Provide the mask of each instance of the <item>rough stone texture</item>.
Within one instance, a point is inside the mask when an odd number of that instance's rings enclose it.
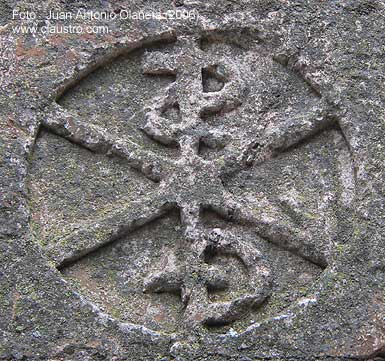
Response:
[[[0,2],[0,130],[0,359],[9,360],[336,360],[385,359],[384,154],[384,73],[384,3],[378,0],[314,1],[192,1],[36,2],[24,0]],[[76,12],[80,8],[97,11],[193,9],[199,13],[198,21],[150,20],[104,22],[112,29],[108,35],[16,35],[11,29],[21,21],[12,20],[11,11],[16,7],[42,15],[51,10]]]

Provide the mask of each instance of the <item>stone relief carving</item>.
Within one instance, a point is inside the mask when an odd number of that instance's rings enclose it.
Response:
[[[68,279],[75,280],[80,290],[88,287],[87,297],[113,316],[160,330],[172,331],[194,327],[214,328],[252,319],[257,314],[270,315],[282,307],[271,301],[284,289],[283,282],[299,277],[298,288],[304,287],[327,267],[332,256],[329,247],[338,226],[327,221],[323,214],[332,214],[334,203],[340,201],[335,176],[346,164],[349,153],[337,126],[333,105],[304,81],[287,59],[273,57],[266,45],[250,35],[248,40],[236,44],[227,33],[214,32],[180,36],[173,42],[153,45],[108,66],[107,70],[96,71],[53,104],[44,122],[32,165],[31,191],[35,212],[36,231],[48,255]],[[108,184],[102,192],[101,199],[84,211],[89,218],[64,228],[65,232],[53,238],[49,225],[39,223],[39,214],[54,206],[44,204],[44,193],[61,186],[56,179],[42,187],[38,168],[52,156],[51,151],[68,159],[77,159],[86,177],[95,177],[96,185],[109,178],[114,195],[108,193]],[[295,162],[299,166],[308,161],[300,178],[319,176],[324,192],[317,201],[317,210],[305,209],[313,200],[301,199],[300,190],[290,181],[297,176],[285,174],[285,163]],[[122,300],[138,298],[148,308],[137,312]],[[256,185],[271,177],[282,178],[282,183],[264,189]],[[282,256],[291,266],[291,270],[275,270]],[[87,182],[76,168],[78,182],[73,189],[86,187]],[[107,109],[111,97],[122,106],[118,112]],[[291,100],[289,92],[295,92],[301,99],[300,105]],[[134,189],[126,196],[124,178]],[[330,151],[325,155],[323,165],[317,154]],[[176,307],[159,311],[168,302]],[[275,80],[277,72],[270,72],[273,66],[283,78]],[[130,75],[123,75],[122,71],[128,64]],[[98,265],[103,268],[98,277],[94,277]],[[345,156],[344,161],[338,161],[338,151]],[[294,292],[290,302],[302,295]],[[119,73],[117,83],[113,78],[114,71]],[[97,158],[95,168],[88,163]],[[105,276],[113,272],[113,281]],[[128,93],[130,104],[123,101]],[[126,105],[134,109],[127,114]],[[154,254],[146,248],[157,248]],[[292,116],[285,117],[288,108]],[[102,202],[107,197],[109,206]],[[252,179],[247,185],[243,179]],[[348,178],[352,175],[344,168]]]

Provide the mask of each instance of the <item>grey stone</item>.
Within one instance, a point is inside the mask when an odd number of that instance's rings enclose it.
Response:
[[[19,10],[31,10],[43,17],[50,10],[73,12],[82,9],[96,11],[180,9],[197,13],[197,19],[103,20],[95,23],[109,26],[109,34],[16,35],[14,28],[22,22],[8,14],[16,4],[8,0],[1,5],[0,54],[1,83],[0,102],[0,359],[9,360],[325,360],[384,359],[385,353],[384,168],[384,43],[384,5],[381,1],[305,2],[235,0],[219,2],[216,1],[125,1],[107,3],[19,2]],[[72,25],[84,25],[84,20],[71,19]]]

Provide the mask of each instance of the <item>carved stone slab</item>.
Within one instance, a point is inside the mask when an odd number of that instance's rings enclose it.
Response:
[[[359,114],[378,114],[374,100],[367,101],[373,109],[364,110],[354,91],[345,83],[351,80],[336,54],[335,30],[348,26],[344,19],[324,37],[320,29],[312,36],[311,16],[281,4],[248,4],[249,12],[235,3],[220,10],[223,17],[218,20],[214,4],[184,1],[183,8],[200,12],[197,21],[114,23],[112,36],[64,41],[64,37],[40,39],[42,55],[29,55],[26,41],[15,50],[20,68],[14,85],[9,88],[11,111],[6,107],[4,131],[4,177],[11,180],[4,188],[1,231],[3,253],[0,282],[4,282],[0,323],[0,358],[69,360],[126,359],[327,359],[380,358],[384,353],[384,287],[383,240],[381,230],[378,165],[382,147],[376,122],[361,122]],[[332,13],[362,11],[357,8],[341,10],[313,4]],[[57,54],[74,55],[68,65]],[[367,15],[376,19],[377,5],[373,6]],[[298,19],[306,19],[308,23],[294,25]],[[18,86],[25,91],[18,100]],[[28,84],[21,81],[26,70]],[[368,147],[375,147],[380,153],[372,153]],[[363,97],[375,96],[367,90]]]

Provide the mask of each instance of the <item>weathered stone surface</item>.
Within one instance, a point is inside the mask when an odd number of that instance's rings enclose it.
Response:
[[[1,90],[0,97],[0,360],[178,360],[203,359],[224,360],[336,360],[385,358],[384,164],[384,5],[381,1],[309,2],[232,0],[222,1],[177,1],[131,1],[82,3],[7,1],[0,5]],[[50,10],[75,13],[79,10],[108,11],[194,10],[197,19],[100,20],[65,20],[66,25],[108,25],[109,34],[15,34],[15,27],[24,22],[12,18],[12,9],[33,11],[43,20]]]

